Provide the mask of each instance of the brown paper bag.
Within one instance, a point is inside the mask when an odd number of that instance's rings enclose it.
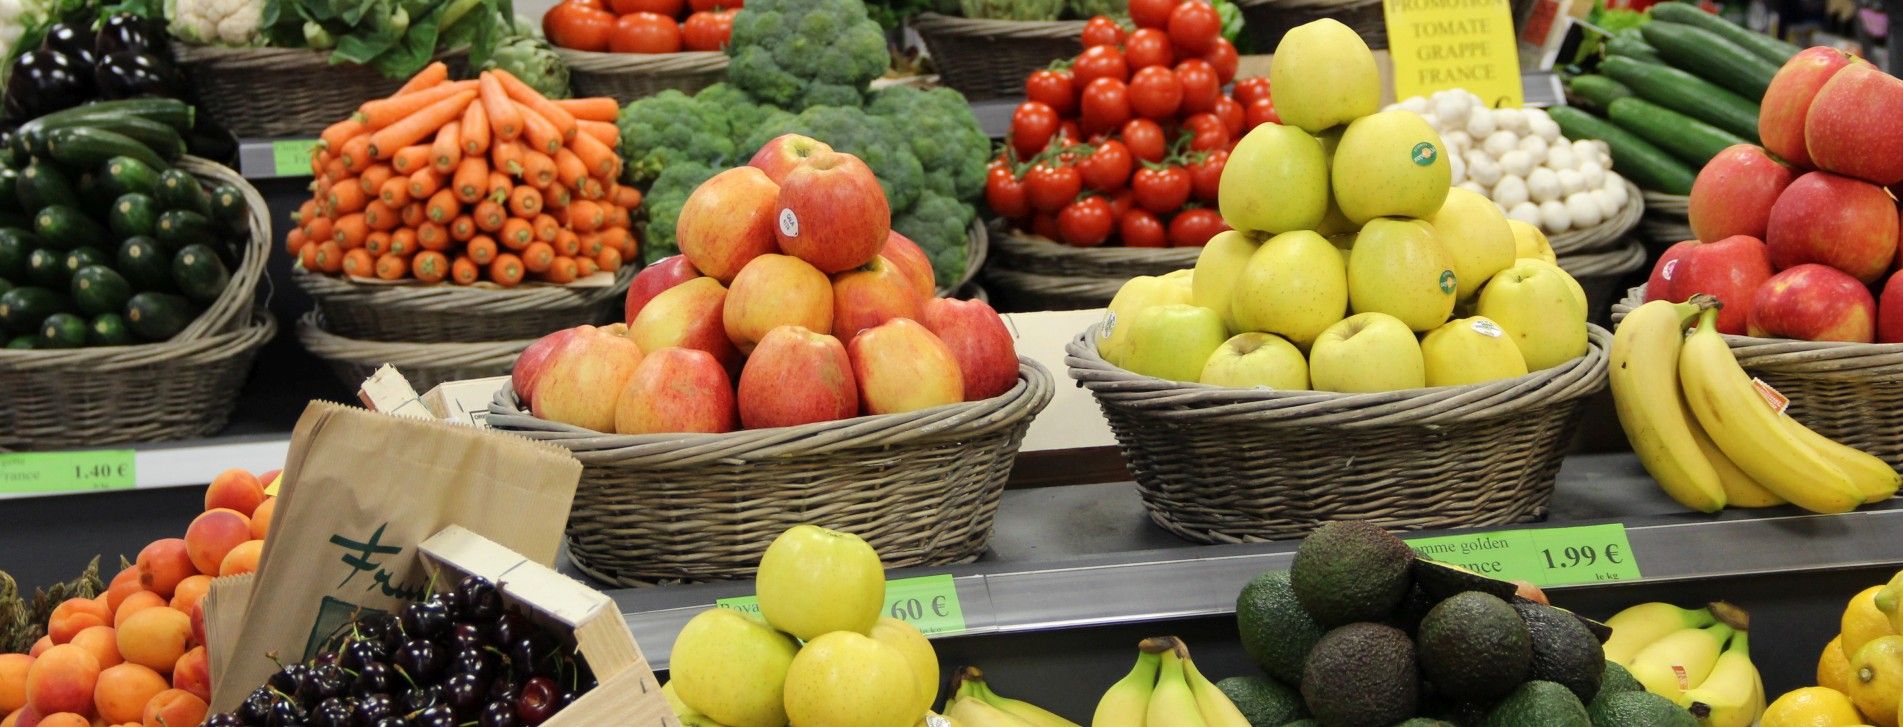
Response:
[[[460,525],[546,566],[556,558],[582,466],[564,449],[513,436],[440,422],[391,416],[325,402],[312,402],[297,423],[287,457],[273,527],[267,537],[241,627],[223,671],[214,673],[214,710],[230,710],[278,668],[272,655],[287,664],[307,659],[341,636],[355,616],[375,610],[391,611],[431,590],[415,546],[448,525]]]

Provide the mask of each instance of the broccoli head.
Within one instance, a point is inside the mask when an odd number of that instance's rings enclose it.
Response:
[[[911,207],[918,198],[924,181],[923,167],[905,140],[905,134],[888,119],[872,115],[857,107],[814,106],[798,114],[758,128],[739,149],[750,154],[775,137],[789,133],[801,134],[824,142],[836,150],[856,155],[869,166],[878,178],[892,210],[903,210]]]
[[[990,141],[977,121],[964,97],[955,90],[944,88],[923,91],[907,86],[895,86],[873,93],[867,110],[899,127],[925,172],[925,188],[973,204],[983,192],[990,153]]]
[[[886,39],[878,23],[870,19],[861,0],[753,0],[734,18],[729,55],[728,82],[768,104],[796,111],[817,105],[859,105],[869,83],[883,74],[891,62]]]
[[[730,137],[737,152],[746,152],[745,143],[755,130],[771,123],[781,123],[793,115],[780,108],[760,103],[745,92],[730,84],[722,82],[703,89],[696,94],[695,99],[704,107],[715,109],[726,116],[730,129]]]
[[[621,132],[621,152],[626,162],[626,178],[629,183],[642,184],[654,180],[667,168],[686,161],[714,167],[732,162],[736,155],[727,118],[718,107],[701,104],[694,98],[670,89],[657,95],[633,101],[622,110],[617,123]]]
[[[969,225],[976,214],[974,208],[951,197],[925,190],[914,207],[894,217],[893,228],[919,245],[931,260],[937,282],[942,287],[956,283],[964,273],[968,252],[966,245]]]
[[[643,206],[649,217],[641,252],[644,263],[650,264],[679,252],[675,234],[679,214],[690,194],[704,182],[720,171],[717,167],[696,161],[684,161],[669,165],[658,175],[644,200]]]

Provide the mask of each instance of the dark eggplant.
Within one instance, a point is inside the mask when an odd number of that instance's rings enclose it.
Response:
[[[150,21],[128,13],[120,13],[105,19],[95,38],[94,48],[96,56],[103,57],[115,53],[127,51],[143,51],[162,56],[167,48],[167,37],[162,28],[158,28]]]
[[[101,98],[111,100],[148,96],[175,98],[183,95],[185,85],[182,76],[167,62],[146,51],[121,51],[104,56],[94,71],[95,85]]]
[[[6,88],[6,109],[8,117],[17,121],[26,121],[51,112],[71,107],[91,98],[91,73],[89,68],[78,66],[66,55],[57,51],[41,49],[22,54],[15,63]]]
[[[90,21],[82,22],[71,21],[55,23],[47,27],[40,50],[56,51],[64,55],[77,66],[89,67],[95,64],[97,58],[94,52],[94,35],[89,31]]]

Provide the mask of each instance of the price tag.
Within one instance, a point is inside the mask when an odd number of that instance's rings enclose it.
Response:
[[[299,139],[297,140],[280,140],[272,142],[273,168],[278,176],[285,177],[311,176],[311,155],[320,140],[314,139]]]
[[[934,575],[889,581],[886,586],[886,596],[882,614],[905,621],[927,635],[959,633],[966,629],[966,623],[952,575]],[[756,616],[760,614],[757,598],[752,596],[717,599],[717,607],[736,609]]]
[[[1623,525],[1608,524],[1560,528],[1506,531],[1411,539],[1406,542],[1421,556],[1502,580],[1524,580],[1543,587],[1640,579],[1641,574]]]
[[[87,451],[0,454],[0,493],[46,493],[130,489],[135,485],[134,450],[93,450]]]
[[[1482,98],[1488,108],[1518,108],[1524,103],[1517,44],[1509,0],[1384,0],[1383,5],[1397,100],[1428,95],[1443,89],[1463,88]]]

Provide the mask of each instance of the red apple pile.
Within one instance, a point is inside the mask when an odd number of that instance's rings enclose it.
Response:
[[[1820,341],[1903,343],[1903,283],[1903,275],[1896,272],[1899,256],[1899,212],[1893,190],[1903,179],[1903,129],[1893,121],[1903,114],[1903,82],[1834,48],[1814,47],[1797,54],[1778,71],[1763,100],[1758,127],[1765,146],[1739,145],[1724,150],[1701,170],[1690,193],[1690,224],[1697,239],[1676,243],[1662,254],[1647,283],[1647,299],[1684,300],[1696,292],[1716,295],[1723,305],[1717,327],[1723,333]]]
[[[899,413],[996,396],[1013,388],[1019,374],[1013,339],[1000,316],[984,302],[937,298],[930,260],[916,244],[890,228],[890,211],[877,178],[861,160],[808,137],[788,135],[770,141],[744,166],[720,172],[695,190],[680,211],[677,236],[682,254],[659,261],[636,275],[627,294],[625,323],[571,328],[545,336],[523,351],[512,372],[514,391],[535,416],[593,430],[623,434],[714,433],[825,422],[872,414]]]

